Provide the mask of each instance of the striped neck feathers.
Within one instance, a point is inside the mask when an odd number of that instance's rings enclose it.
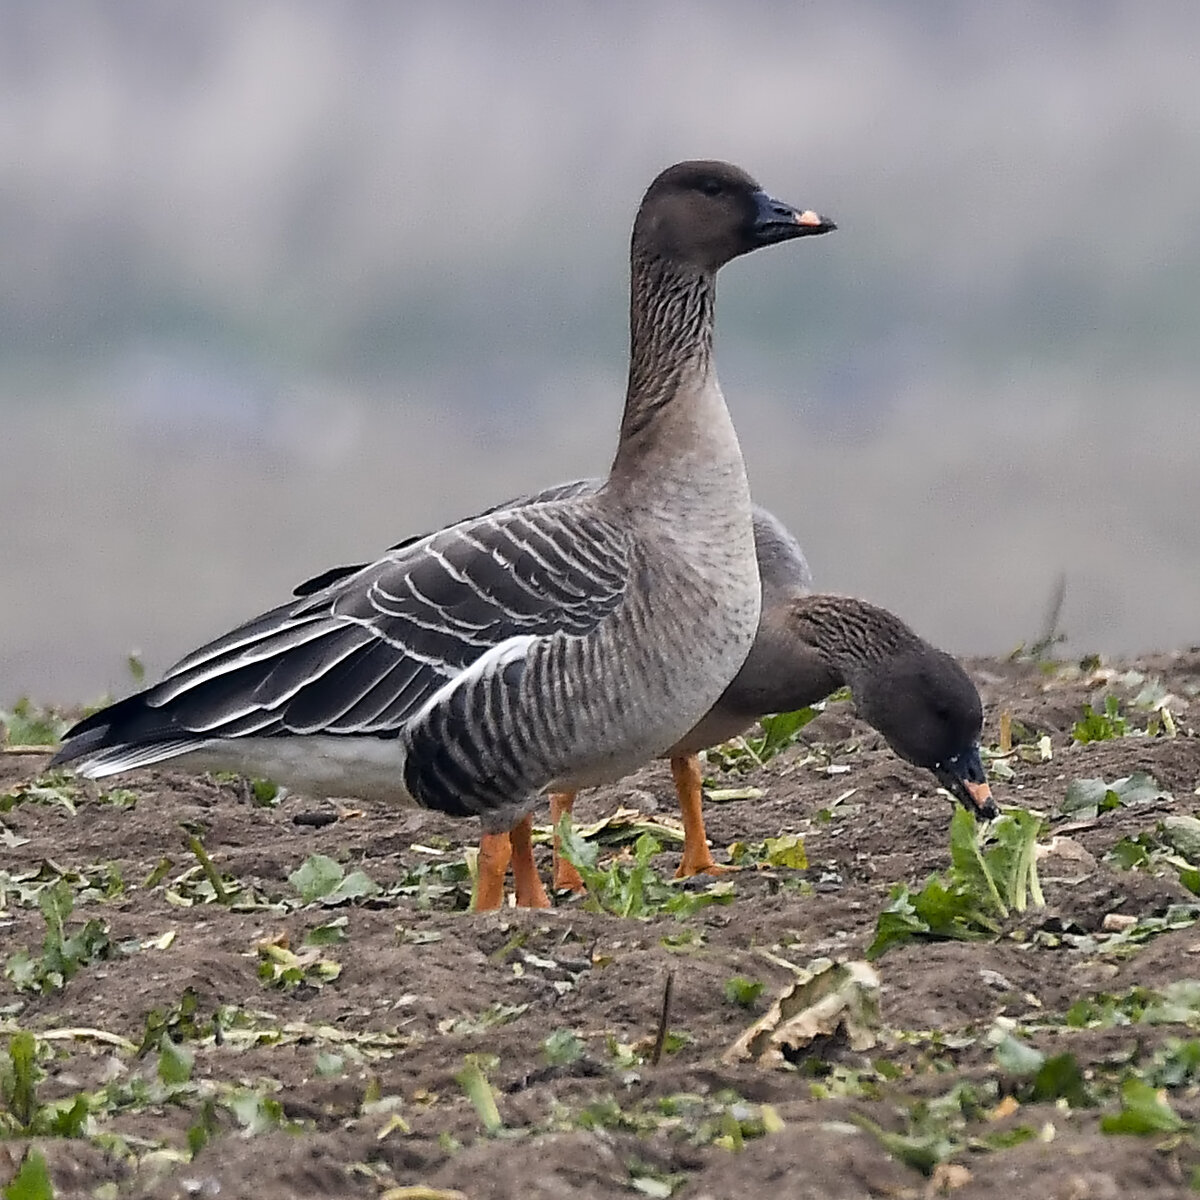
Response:
[[[630,362],[627,395],[620,433],[621,445],[638,438],[650,428],[655,418],[680,394],[704,383],[711,369],[711,362],[716,276],[634,249],[631,256]]]
[[[856,598],[823,594],[795,596],[789,603],[787,624],[792,635],[821,654],[853,690],[855,678],[865,669],[903,652],[920,648],[925,644],[904,622],[888,611]]]

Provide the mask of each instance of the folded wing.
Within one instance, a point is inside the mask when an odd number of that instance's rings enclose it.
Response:
[[[514,638],[588,633],[622,603],[630,574],[624,531],[583,504],[560,500],[501,509],[401,545],[374,563],[348,572],[258,617],[185,657],[156,685],[74,726],[55,760],[93,759],[103,751],[111,761],[137,765],[186,752],[209,739],[317,734],[394,736],[436,691],[494,647]]]

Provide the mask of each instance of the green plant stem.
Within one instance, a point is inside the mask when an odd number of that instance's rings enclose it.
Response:
[[[230,904],[231,898],[222,881],[220,875],[198,836],[189,834],[187,844],[197,859],[205,875],[213,889],[217,901],[224,905]]]
[[[497,1107],[493,1090],[481,1067],[477,1055],[466,1055],[464,1066],[454,1077],[471,1102],[487,1132],[492,1135],[504,1126]]]

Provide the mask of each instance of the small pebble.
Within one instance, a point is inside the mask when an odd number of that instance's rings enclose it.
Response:
[[[1015,990],[1013,985],[1009,979],[999,972],[988,968],[980,968],[979,974],[982,981],[988,985],[998,990],[1005,991]]]
[[[1137,924],[1138,918],[1134,915],[1116,912],[1111,912],[1104,917],[1102,927],[1105,932],[1122,932]]]

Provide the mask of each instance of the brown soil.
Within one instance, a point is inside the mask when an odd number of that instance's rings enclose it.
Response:
[[[422,863],[460,861],[477,828],[433,815],[371,808],[318,829],[294,821],[321,808],[295,796],[270,809],[252,804],[242,785],[156,772],[131,777],[132,808],[101,802],[93,788],[75,809],[25,799],[2,816],[0,867],[14,873],[48,861],[65,870],[111,863],[127,884],[120,896],[80,904],[73,917],[105,920],[115,944],[175,932],[174,942],[86,965],[62,988],[31,997],[0,980],[0,1029],[98,1029],[140,1043],[151,1010],[169,1011],[192,988],[203,1033],[219,1006],[238,1006],[274,1036],[195,1039],[193,1079],[272,1089],[296,1129],[271,1128],[247,1137],[221,1108],[206,1145],[187,1162],[186,1131],[201,1118],[197,1096],[98,1119],[88,1138],[39,1138],[60,1195],[203,1197],[380,1196],[401,1185],[457,1190],[474,1200],[638,1195],[632,1181],[676,1177],[677,1198],[924,1196],[952,1186],[961,1198],[1166,1196],[1184,1194],[1200,1155],[1192,1138],[1112,1136],[1100,1132],[1100,1109],[1032,1104],[999,1121],[972,1111],[966,1126],[981,1137],[1023,1122],[1040,1136],[994,1153],[962,1148],[952,1158],[969,1172],[926,1178],[855,1122],[865,1115],[885,1130],[902,1131],[915,1101],[944,1095],[961,1079],[1006,1090],[990,1048],[980,1042],[897,1037],[904,1030],[982,1035],[1000,1015],[1028,1021],[1063,1012],[1081,996],[1200,977],[1200,925],[1166,932],[1124,957],[1031,935],[1036,927],[1098,932],[1113,911],[1143,917],[1194,900],[1169,868],[1160,875],[1119,870],[1102,859],[1117,839],[1152,827],[1164,813],[1200,808],[1200,650],[1131,663],[1168,686],[1179,735],[1073,745],[1069,732],[1083,704],[1113,692],[1129,703],[1140,685],[1101,674],[983,661],[970,664],[986,701],[990,741],[1002,708],[1054,745],[1049,763],[1016,762],[1014,781],[996,784],[998,800],[1055,815],[1072,778],[1150,772],[1175,801],[1112,811],[1092,822],[1055,818],[1042,840],[1065,832],[1087,854],[1041,862],[1049,914],[1026,914],[1022,934],[988,942],[914,942],[881,957],[883,1036],[871,1059],[888,1058],[900,1075],[871,1094],[841,1094],[825,1075],[870,1067],[870,1059],[831,1042],[794,1070],[722,1065],[722,1053],[792,977],[784,961],[862,957],[891,886],[946,868],[949,804],[925,774],[899,761],[839,703],[805,729],[801,742],[743,781],[766,789],[764,797],[707,806],[713,847],[795,831],[805,834],[809,869],[736,872],[732,904],[640,921],[587,912],[576,899],[547,912],[462,913],[463,886],[396,896],[386,889]],[[181,824],[199,828],[219,870],[267,901],[296,895],[286,877],[316,851],[362,869],[385,889],[381,897],[336,908],[177,906],[166,889],[194,860],[183,843]],[[54,1041],[39,1095],[63,1097],[119,1077],[155,1079],[157,1055],[135,1056],[84,1035]],[[257,942],[285,933],[297,949],[306,930],[343,915],[348,939],[321,952],[342,966],[336,980],[280,991],[259,980]],[[664,1123],[659,1099],[687,1094],[719,1113],[725,1089],[775,1110],[784,1128],[728,1149],[699,1118]],[[1175,1024],[1035,1034],[1035,1044],[1070,1048],[1087,1071],[1123,1055],[1145,1056],[1184,1029]],[[624,805],[667,818],[675,810],[669,775],[661,764],[579,801],[581,823]],[[473,1052],[496,1056],[488,1070],[505,1130],[490,1138],[454,1077]],[[654,1037],[668,973],[675,974],[669,1029],[687,1037],[657,1064],[616,1058],[609,1040],[636,1045]],[[46,927],[38,908],[10,897],[0,913],[6,957],[22,945],[38,953]],[[574,1030],[584,1047],[575,1061],[550,1066],[541,1043],[558,1030]],[[753,1013],[726,1000],[723,985],[734,974],[767,985]],[[0,793],[33,774],[41,760],[0,757]],[[1200,1118],[1200,1097],[1181,1087],[1170,1101],[1185,1120]],[[610,1120],[590,1129],[581,1112],[611,1097]],[[0,1144],[0,1182],[21,1149]],[[175,863],[162,883],[144,884],[164,856]],[[514,1005],[510,1020],[481,1026],[478,1017]],[[669,877],[678,851],[671,847],[654,864]],[[127,1140],[108,1149],[94,1134],[108,1130]],[[384,1033],[377,1046],[349,1037]],[[629,1114],[655,1113],[640,1130]],[[1142,729],[1147,713],[1125,709]]]

